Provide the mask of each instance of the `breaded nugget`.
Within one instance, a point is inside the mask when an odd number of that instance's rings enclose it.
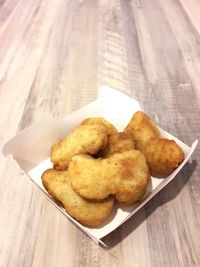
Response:
[[[150,170],[151,175],[157,177],[165,177],[175,170],[184,159],[184,154],[183,152],[174,140],[162,139],[151,138],[149,141],[144,143],[141,147],[141,151],[145,154]]]
[[[106,198],[110,195],[114,195],[119,202],[130,204],[137,202],[144,194],[149,180],[149,170],[144,155],[140,151],[134,150],[129,150],[129,151],[114,154],[105,159],[101,158],[95,159],[88,155],[76,155],[70,161],[68,169],[72,184],[72,186],[77,193],[88,199],[94,199],[98,200]]]
[[[184,160],[184,153],[175,141],[170,140],[162,138],[161,137],[159,130],[155,124],[151,120],[147,115],[140,111],[136,112],[127,126],[124,131],[130,134],[136,143],[136,148],[142,152],[146,156],[150,171],[150,175],[157,177],[165,177],[169,175],[172,171],[178,167],[180,163]]]
[[[144,113],[140,111],[139,111],[135,113],[131,119],[131,120],[127,126],[123,131],[131,135],[133,139],[136,143],[136,148],[138,149],[140,148],[140,144],[142,141],[142,143],[153,137],[154,138],[159,138],[161,137],[160,132],[156,125],[154,125],[149,116],[148,116]]]
[[[114,125],[113,125],[105,119],[101,117],[96,117],[98,118],[88,118],[83,121],[82,121],[81,125],[104,125],[102,126],[106,127],[107,131],[107,135],[112,135],[117,134],[117,130]]]
[[[112,154],[117,153],[126,152],[124,151],[133,150],[135,147],[135,143],[133,139],[132,139],[130,135],[124,132],[118,132],[117,134],[109,136],[108,139],[108,143],[106,147],[101,151],[98,154],[98,156],[103,157],[107,157]]]
[[[73,156],[80,153],[88,153],[92,155],[97,153],[98,151],[103,149],[106,145],[108,140],[107,137],[107,131],[105,127],[101,125],[83,125],[74,129],[73,132],[66,137],[58,143],[52,146],[51,151],[51,160],[54,165],[54,169],[61,170],[66,170],[68,166],[68,164],[72,156]]]
[[[113,198],[111,198],[101,201],[97,202],[93,202],[85,199],[80,196],[73,190],[69,176],[67,171],[60,171],[49,169],[44,172],[42,176],[42,182],[44,186],[47,191],[56,201],[61,203],[64,207],[68,214],[84,225],[93,227],[99,225],[108,218],[112,210],[114,201]]]

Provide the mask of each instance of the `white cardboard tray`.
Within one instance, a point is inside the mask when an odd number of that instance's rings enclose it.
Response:
[[[190,147],[165,131],[161,130],[162,135],[170,139],[174,139],[178,143],[185,153],[185,159],[177,169],[165,179],[151,177],[147,192],[140,203],[127,207],[122,207],[119,205],[115,205],[113,212],[108,221],[99,227],[95,228],[88,228],[83,226],[67,214],[65,210],[57,205],[52,198],[48,195],[43,186],[41,180],[41,176],[44,170],[52,167],[49,157],[51,146],[65,136],[84,119],[88,117],[103,117],[115,125],[119,131],[124,129],[134,113],[139,110],[141,110],[140,104],[135,100],[114,89],[105,86],[100,89],[99,98],[95,101],[69,115],[64,119],[59,121],[51,118],[44,119],[40,122],[34,124],[15,136],[4,145],[3,152],[5,156],[10,155],[13,157],[23,172],[30,178],[33,183],[37,185],[53,204],[67,217],[71,220],[89,236],[96,242],[107,246],[102,240],[102,238],[109,234],[137,212],[142,207],[156,194],[171,181],[182,168],[188,160],[197,145],[198,141],[194,141]]]

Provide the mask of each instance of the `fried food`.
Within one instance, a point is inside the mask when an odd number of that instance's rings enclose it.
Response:
[[[98,154],[98,156],[103,157],[107,157],[112,154],[117,153],[121,153],[129,150],[133,150],[135,147],[135,143],[133,139],[132,139],[130,135],[124,132],[119,132],[116,134],[112,135],[108,137],[108,143],[106,147],[101,151]]]
[[[42,182],[45,188],[55,201],[61,203],[64,207],[68,214],[84,225],[92,227],[97,226],[108,218],[112,210],[114,202],[113,198],[109,198],[102,201],[96,202],[84,199],[80,196],[73,190],[69,176],[67,171],[60,171],[49,169],[43,173],[42,178]]]
[[[150,179],[148,166],[145,157],[140,151],[134,150],[129,150],[129,151],[114,154],[105,159],[101,158],[95,159],[88,155],[77,155],[72,158],[69,164],[68,170],[74,190],[80,195],[88,199],[94,199],[99,200],[107,198],[110,195],[114,195],[119,202],[130,204],[137,202],[143,196],[146,191],[147,185]]]
[[[128,124],[124,130],[124,132],[128,133],[133,139],[135,141],[136,149],[140,149],[140,145],[151,138],[161,138],[161,135],[159,130],[156,125],[152,122],[149,116],[148,116],[144,113],[140,111],[139,111],[135,113]]]
[[[166,139],[150,138],[150,140],[149,141],[144,143],[141,147],[141,151],[145,154],[150,170],[151,175],[155,177],[165,177],[167,176],[175,170],[184,159],[184,154],[182,150],[180,148],[175,141]]]
[[[66,170],[70,161],[71,157],[77,154],[82,153],[87,153],[92,155],[97,153],[98,151],[103,149],[106,145],[108,140],[107,135],[107,130],[105,126],[101,125],[83,125],[74,129],[73,132],[66,137],[58,143],[52,146],[51,151],[51,160],[54,165],[54,169],[61,170]]]
[[[101,117],[96,117],[98,118],[88,118],[83,121],[82,121],[81,125],[104,125],[102,126],[106,127],[107,131],[107,135],[113,135],[117,134],[117,130],[114,125],[113,125],[105,119]]]
[[[127,126],[124,131],[130,134],[136,143],[136,149],[140,150],[146,157],[148,165],[150,170],[150,174],[155,177],[166,177],[177,168],[184,159],[184,153],[175,141],[163,138],[162,138],[158,128],[151,120],[147,115],[142,112],[136,112]]]

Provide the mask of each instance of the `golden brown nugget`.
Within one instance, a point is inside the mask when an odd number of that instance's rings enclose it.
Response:
[[[165,177],[167,176],[175,170],[184,159],[184,154],[182,150],[180,148],[175,141],[166,139],[159,139],[151,138],[145,143],[141,147],[141,151],[145,154],[150,170],[151,175],[157,177]]]
[[[114,126],[115,125],[113,125],[105,119],[101,117],[96,117],[98,118],[88,118],[83,121],[82,121],[81,125],[102,125],[107,128],[107,133],[108,135],[112,135],[117,134],[118,131],[117,130]]]
[[[103,222],[108,218],[112,210],[114,202],[112,198],[97,202],[93,202],[85,199],[80,196],[73,190],[69,176],[67,171],[60,171],[49,169],[44,172],[42,176],[42,182],[44,186],[47,191],[56,201],[61,203],[64,207],[68,214],[84,225],[92,227],[100,225]]]
[[[129,150],[133,150],[135,147],[135,143],[133,139],[132,139],[130,135],[124,132],[118,132],[117,134],[109,136],[108,139],[108,143],[106,147],[101,151],[98,154],[98,156],[103,157],[107,157],[112,154],[117,153],[121,153]]]
[[[125,132],[129,133],[136,142],[136,148],[144,153],[147,159],[147,163],[148,163],[151,175],[157,177],[165,177],[169,175],[173,170],[177,168],[184,159],[184,153],[175,141],[162,138],[158,128],[151,120],[147,115],[140,111],[135,113],[128,125],[125,129]]]
[[[140,148],[140,144],[146,141],[151,138],[160,138],[161,136],[160,132],[156,125],[152,122],[149,116],[148,116],[144,113],[140,111],[139,111],[135,113],[131,119],[131,120],[127,126],[124,130],[124,132],[125,132],[132,136],[133,139],[136,143],[136,148],[138,149]]]
[[[108,140],[107,135],[107,131],[105,127],[101,125],[83,125],[74,129],[71,134],[70,134],[58,143],[52,146],[51,151],[51,160],[54,165],[54,169],[61,170],[66,170],[70,161],[71,157],[77,154],[82,153],[88,153],[92,155],[97,153],[98,151],[103,149],[106,145]]]
[[[105,159],[101,158],[95,159],[88,155],[76,155],[71,160],[68,169],[72,184],[72,186],[77,193],[88,199],[94,199],[98,200],[106,198],[110,195],[114,195],[119,202],[130,204],[137,202],[144,195],[150,178],[148,166],[146,162],[146,159],[140,151],[135,150],[132,150],[121,153],[116,153]]]

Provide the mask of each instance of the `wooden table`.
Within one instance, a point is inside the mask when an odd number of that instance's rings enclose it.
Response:
[[[162,127],[189,145],[196,139],[200,138],[200,2],[196,0],[108,0],[41,0],[0,0],[0,148],[10,138],[31,124],[50,114],[53,118],[60,118],[96,99],[98,89],[105,84],[117,89],[139,100],[144,110]],[[12,160],[4,158],[0,153],[0,267],[39,266],[80,266],[103,267],[122,266],[167,267],[200,266],[200,183],[199,148],[197,148],[191,159],[173,181],[133,217],[118,229],[108,236],[106,249],[96,244],[60,213],[27,178]]]

